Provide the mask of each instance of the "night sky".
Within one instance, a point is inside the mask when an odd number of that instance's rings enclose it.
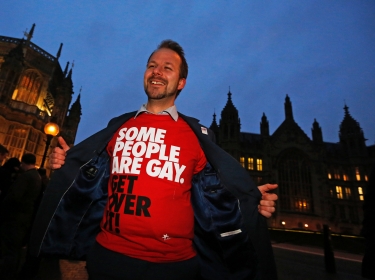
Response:
[[[101,1],[2,1],[0,11],[0,35],[18,38],[22,38],[25,30],[36,24],[32,42],[51,54],[55,56],[61,43],[65,44],[59,61],[63,69],[68,61],[73,63],[74,102],[81,88],[82,119],[79,126],[76,143],[106,126],[110,119],[125,112],[139,109],[140,105],[147,101],[143,88],[143,74],[148,56],[163,39],[173,39],[183,46],[189,66],[187,85],[175,103],[180,112],[200,119],[203,124],[210,126],[215,111],[219,122],[221,111],[227,102],[229,87],[241,121],[241,131],[259,133],[259,126],[263,112],[268,116],[271,135],[284,120],[284,101],[287,93],[291,99],[295,120],[310,138],[312,125],[315,118],[322,128],[324,142],[338,142],[339,126],[344,116],[344,105],[348,105],[350,114],[359,122],[369,145],[375,144],[374,112],[375,102],[375,0],[301,1]]]

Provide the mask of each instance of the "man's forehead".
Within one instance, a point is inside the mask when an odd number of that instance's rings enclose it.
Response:
[[[169,64],[179,63],[181,60],[180,56],[174,51],[170,49],[166,48],[162,48],[155,51],[154,52],[151,56],[149,60],[149,62],[155,62],[157,59],[158,58],[165,60],[164,63]]]

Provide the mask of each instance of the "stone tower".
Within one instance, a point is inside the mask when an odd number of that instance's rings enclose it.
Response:
[[[70,136],[67,140],[68,144],[73,144],[80,119],[80,102],[78,97],[70,113],[72,117],[68,118],[68,111],[73,95],[72,69],[68,70],[68,64],[63,72],[59,61],[62,51],[63,43],[59,46],[56,56],[52,55],[31,41],[35,31],[35,23],[24,38],[17,38],[0,36],[0,143],[8,149],[11,157],[21,158],[24,153],[34,153],[37,158],[37,167],[41,162],[46,146],[46,135],[44,131],[45,124],[52,121],[58,124],[62,135],[68,127]]]

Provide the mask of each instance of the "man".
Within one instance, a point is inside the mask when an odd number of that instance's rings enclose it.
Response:
[[[4,146],[0,144],[0,165],[3,161],[3,160],[7,158],[9,154],[9,152]]]
[[[79,258],[83,258],[94,243],[87,237],[96,235],[96,241],[87,258],[87,267],[91,279],[277,279],[276,271],[265,219],[258,214],[258,205],[263,193],[259,211],[269,217],[274,210],[276,196],[265,192],[278,186],[268,184],[257,189],[247,173],[237,161],[213,143],[213,133],[194,119],[177,112],[174,101],[185,85],[188,69],[182,48],[175,42],[167,40],[162,42],[149,58],[144,76],[144,87],[149,101],[137,112],[127,113],[110,121],[107,128],[97,133],[70,149],[63,140],[59,138],[62,149],[56,147],[50,157],[50,167],[59,170],[55,172],[47,189],[38,214],[31,241],[34,254],[44,253]]]
[[[1,205],[0,213],[2,222],[0,232],[2,259],[2,266],[0,272],[1,279],[14,279],[20,259],[20,255],[24,240],[31,225],[35,203],[41,191],[41,178],[35,167],[36,159],[35,155],[31,154],[23,154],[21,161],[20,168],[22,172],[19,174],[9,190]]]

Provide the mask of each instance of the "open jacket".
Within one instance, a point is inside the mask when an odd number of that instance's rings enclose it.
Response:
[[[232,157],[214,143],[212,132],[203,126],[195,119],[179,113],[179,117],[183,118],[195,133],[208,161],[206,168],[193,177],[191,197],[195,218],[195,230],[194,245],[200,261],[202,279],[278,279],[266,221],[258,212],[258,205],[261,198],[261,194],[245,169]],[[64,166],[55,171],[46,190],[36,218],[31,236],[30,251],[31,255],[53,255],[61,258],[84,259],[100,229],[99,225],[102,218],[107,198],[108,179],[110,174],[110,159],[106,149],[107,144],[119,127],[137,112],[131,112],[112,119],[106,128],[100,131],[68,150]]]

